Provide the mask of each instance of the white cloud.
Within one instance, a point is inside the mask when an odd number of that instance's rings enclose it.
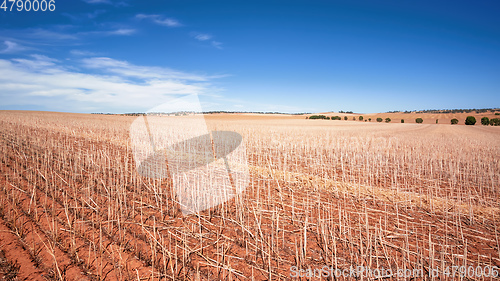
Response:
[[[151,15],[141,14],[137,14],[135,17],[140,20],[145,19],[150,20],[156,24],[171,27],[178,27],[183,25],[178,21],[176,19],[170,18],[166,18],[160,15]]]
[[[222,43],[217,41],[213,41],[211,42],[212,46],[213,46],[218,49],[222,49]]]
[[[125,28],[116,28],[118,29],[94,31],[76,33],[76,35],[82,38],[82,37],[91,35],[102,36],[128,36],[136,33],[137,29]]]
[[[27,35],[26,37],[37,39],[41,39],[45,41],[49,41],[51,42],[55,41],[68,40],[76,40],[80,38],[75,34],[68,33],[57,31],[50,30],[46,29],[36,28],[38,29],[31,30],[27,30],[25,34]]]
[[[222,43],[211,39],[213,39],[213,36],[209,34],[196,32],[191,32],[190,35],[197,40],[202,42],[207,41],[207,42],[209,41],[212,46],[218,49],[223,49],[222,47]]]
[[[109,112],[143,111],[167,100],[173,95],[198,94],[204,94],[210,91],[209,77],[195,75],[158,67],[136,66],[124,61],[119,61],[109,58],[94,58],[83,60],[83,67],[92,69],[85,71],[78,71],[62,66],[60,61],[42,55],[34,55],[29,58],[5,60],[0,58],[0,98],[4,106],[29,104],[44,107],[50,110],[81,111],[85,108],[92,108],[96,111]]]
[[[75,56],[96,56],[97,54],[93,52],[82,50],[71,50],[70,53],[71,54]]]
[[[83,66],[87,68],[104,70],[107,72],[124,77],[143,79],[175,79],[197,81],[207,81],[214,78],[219,78],[225,76],[208,76],[192,74],[178,71],[163,67],[143,66],[139,66],[131,64],[129,62],[117,60],[106,57],[93,57],[93,58],[82,59]]]
[[[136,31],[135,29],[131,29],[121,28],[122,29],[118,29],[111,31],[103,32],[111,35],[131,35],[135,33]]]
[[[193,33],[193,37],[196,39],[200,41],[204,41],[209,40],[213,37],[212,36],[208,34],[198,33]]]
[[[64,68],[62,68],[56,64],[60,61],[53,59],[43,55],[34,54],[34,55],[29,56],[33,59],[12,59],[11,61],[15,62],[20,66],[26,69],[29,69],[33,71],[38,71],[50,73],[56,71],[60,71]]]
[[[100,15],[106,13],[106,10],[98,9],[100,10],[95,10],[94,12],[88,13],[82,13],[74,14],[66,13],[62,13],[60,14],[70,19],[74,22],[80,23],[86,21],[91,20],[96,18]]]
[[[106,10],[95,10],[94,12],[90,13],[86,13],[85,16],[90,19],[94,19],[95,18],[101,14],[106,13]]]
[[[112,36],[129,36],[134,34],[138,31],[132,28],[128,28],[125,26],[109,26],[100,30],[90,31],[79,31],[79,26],[70,25],[65,26],[53,26],[49,28],[31,28],[15,30],[2,30],[3,33],[0,38],[7,47],[2,49],[2,44],[0,40],[0,53],[7,51],[11,53],[15,50],[18,51],[33,49],[19,45],[21,41],[24,45],[40,46],[69,45],[76,45],[89,40],[93,37]]]
[[[27,49],[27,48],[18,44],[18,43],[7,40],[5,40],[3,44],[5,45],[5,48],[1,49],[0,50],[0,54],[7,54],[19,52]]]

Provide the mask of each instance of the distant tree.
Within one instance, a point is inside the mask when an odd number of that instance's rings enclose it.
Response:
[[[387,123],[391,122],[391,118],[386,118],[385,121]]]
[[[500,113],[498,112],[496,112],[495,115],[500,115]]]
[[[383,120],[383,119],[379,117],[380,118],[375,119],[378,121],[376,122],[382,122]]]
[[[313,115],[308,118],[310,119],[329,119],[329,117],[327,117],[324,115]]]
[[[500,126],[500,118],[493,118],[489,120],[491,126]]]
[[[346,116],[344,116],[344,120],[347,120],[349,118]]]
[[[454,125],[454,124],[458,124],[458,122],[459,120],[455,118],[451,120],[451,124]]]
[[[370,121],[368,122],[371,122],[371,118],[367,119]]]
[[[328,120],[330,120],[330,117],[326,117],[325,119]]]
[[[359,120],[362,121],[363,121],[363,116],[359,116]]]
[[[421,118],[416,118],[416,123],[420,123],[418,124],[423,123],[423,119]]]
[[[405,122],[404,119],[401,119],[401,123],[404,123]]]
[[[488,117],[482,117],[481,120],[481,124],[484,125],[489,125],[490,121]]]
[[[475,125],[476,121],[475,117],[471,116],[467,116],[466,120],[465,121],[465,125]]]

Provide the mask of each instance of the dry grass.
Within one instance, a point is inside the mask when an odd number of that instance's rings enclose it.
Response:
[[[182,216],[169,180],[153,180],[137,175],[128,137],[128,128],[135,118],[129,117],[49,113],[1,112],[0,158],[1,162],[0,223],[8,227],[37,268],[43,272],[46,279],[133,280],[181,279],[190,280],[289,280],[292,266],[304,269],[331,266],[343,269],[352,266],[364,266],[372,268],[421,269],[427,276],[430,269],[451,266],[500,266],[499,229],[500,148],[498,142],[500,131],[497,127],[400,124],[310,120],[295,116],[208,116],[207,121],[210,129],[237,131],[244,137],[250,167],[251,183],[243,193],[226,203],[194,215]]]

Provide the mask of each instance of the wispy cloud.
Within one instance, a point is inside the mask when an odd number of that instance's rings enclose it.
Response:
[[[58,60],[42,55],[36,54],[28,56],[32,59],[17,58],[10,60],[16,63],[20,66],[26,69],[48,73],[59,72],[63,70],[63,67],[56,65],[60,62]]]
[[[172,18],[167,18],[160,15],[150,15],[142,14],[138,14],[134,17],[140,20],[146,19],[151,21],[156,24],[171,27],[178,27],[183,25],[177,20]]]
[[[136,29],[126,28],[119,28],[119,29],[107,31],[101,31],[95,32],[95,34],[112,35],[121,35],[126,36],[134,34],[137,30]]]
[[[222,47],[222,43],[217,41],[211,41],[212,46],[213,46],[218,49],[223,49]]]
[[[26,30],[26,34],[25,32],[26,37],[37,39],[37,40],[42,39],[45,41],[52,41],[50,42],[65,40],[75,40],[79,38],[77,34],[67,32],[56,29],[51,30],[47,29],[38,28],[34,29],[30,29]]]
[[[222,49],[222,43],[217,41],[213,40],[213,36],[209,34],[206,33],[192,32],[191,31],[190,35],[197,40],[203,42],[209,42],[211,43],[209,44],[218,49]]]
[[[94,69],[105,70],[105,72],[112,73],[119,76],[131,78],[163,80],[174,79],[196,81],[201,82],[216,78],[225,77],[223,76],[213,76],[199,75],[178,71],[164,67],[144,66],[140,66],[132,64],[126,61],[121,61],[106,57],[94,57],[90,58],[82,59],[82,64],[85,68]]]
[[[84,14],[87,18],[92,19],[93,19],[100,15],[101,14],[107,13],[106,12],[106,10],[95,10],[94,12],[90,13],[86,13]]]
[[[0,99],[6,101],[3,106],[33,104],[31,105],[43,106],[51,110],[61,110],[82,111],[82,108],[92,108],[96,111],[114,112],[133,111],[143,111],[159,103],[166,101],[172,95],[180,95],[197,93],[201,95],[210,91],[210,77],[186,73],[165,68],[133,65],[125,61],[120,61],[105,57],[85,59],[71,67],[63,66],[63,62],[45,56],[33,55],[27,58],[12,59],[8,60],[0,59]]]
[[[21,51],[22,49],[18,42],[23,42],[28,45],[36,46],[59,45],[74,45],[90,39],[97,36],[129,36],[135,34],[137,30],[135,29],[122,26],[110,26],[106,29],[101,27],[101,30],[83,31],[77,26],[60,26],[44,28],[33,28],[13,30],[4,30],[3,33],[4,37],[0,36],[0,40],[3,39],[6,46],[10,53],[15,50]],[[24,49],[29,49],[28,47],[24,47]],[[0,51],[1,49],[1,42],[0,44]]]
[[[1,48],[0,46],[0,54],[10,54],[20,52],[29,49],[29,48],[23,46],[15,42],[7,40],[6,40],[3,42],[4,48]]]
[[[79,50],[75,49],[70,51],[70,54],[76,56],[83,56],[87,57],[94,56],[98,55],[96,53],[84,50]]]
[[[100,10],[95,10],[94,12],[86,13],[73,14],[67,13],[62,13],[62,15],[68,18],[74,22],[79,23],[90,20],[94,20],[96,18],[100,15],[106,13],[106,10],[98,9]]]
[[[206,41],[211,39],[213,37],[209,34],[199,33],[193,32],[192,35],[194,38],[200,41]]]

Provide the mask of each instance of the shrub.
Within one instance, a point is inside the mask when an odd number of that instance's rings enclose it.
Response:
[[[308,118],[310,119],[329,119],[329,116],[328,118],[324,115],[313,115]]]
[[[391,118],[386,118],[385,121],[387,123],[391,122]]]
[[[370,121],[368,122],[371,122],[371,118],[367,119]]]
[[[359,120],[362,121],[363,121],[363,116],[359,116]]]
[[[500,113],[498,112],[496,112],[495,115],[500,115]]]
[[[490,121],[488,117],[484,117],[482,118],[481,119],[481,124],[484,125],[489,125]]]
[[[401,123],[404,123],[404,119],[401,119]]]
[[[466,120],[465,121],[465,125],[475,125],[476,121],[475,117],[471,116],[467,116]]]
[[[451,124],[454,125],[454,124],[458,124],[458,119],[455,118],[451,120]]]
[[[421,118],[416,118],[415,122],[416,120],[416,123],[422,124],[420,123],[423,123],[423,119]]]
[[[344,116],[344,120],[347,120],[349,118],[346,116]]]
[[[438,124],[438,119],[436,119],[436,124]]]
[[[379,117],[380,118],[375,119],[378,121],[376,122],[382,122],[383,120],[383,119]]]
[[[341,117],[339,116],[333,116],[332,115],[331,120],[341,120]]]
[[[490,124],[490,125],[495,126],[500,126],[500,118],[493,118],[489,120]]]

